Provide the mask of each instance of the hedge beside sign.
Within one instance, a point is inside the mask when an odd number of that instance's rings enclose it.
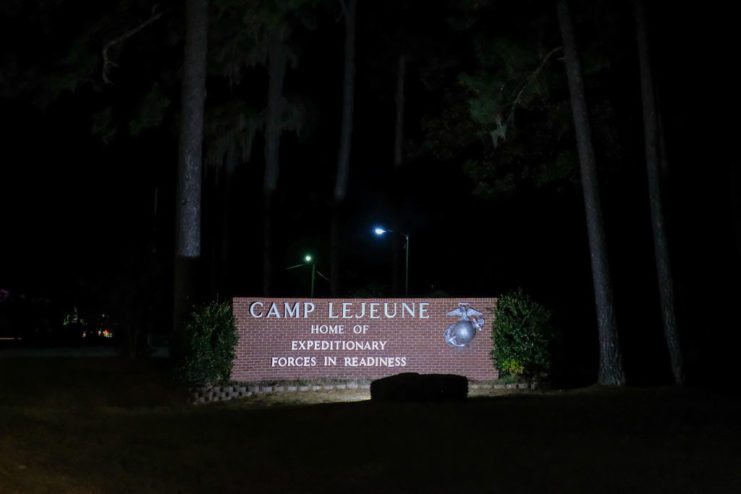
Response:
[[[490,359],[491,341],[491,325],[496,298],[398,299],[334,299],[236,298],[232,301],[239,337],[231,379],[239,381],[287,380],[321,378],[355,379],[360,378],[374,379],[404,372],[459,374],[474,380],[492,380],[498,377]]]

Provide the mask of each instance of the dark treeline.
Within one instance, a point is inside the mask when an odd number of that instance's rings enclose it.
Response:
[[[316,295],[376,296],[402,293],[404,258],[402,235],[372,236],[375,223],[410,235],[410,296],[494,296],[521,285],[553,311],[559,330],[559,377],[570,382],[624,382],[621,373],[605,373],[605,333],[617,332],[627,382],[681,382],[682,357],[689,377],[717,374],[709,361],[726,370],[727,317],[739,288],[725,289],[740,272],[740,176],[736,168],[707,150],[709,112],[699,102],[718,74],[689,68],[686,61],[710,59],[711,29],[721,14],[678,4],[668,7],[619,1],[523,2],[448,0],[438,2],[293,0],[287,2],[212,0],[206,4],[208,35],[201,149],[190,147],[200,161],[201,205],[191,296],[193,300],[262,294],[308,296],[310,268],[295,268],[309,252],[317,261]],[[195,118],[181,96],[192,62],[185,62],[186,2],[125,0],[84,7],[75,2],[8,1],[1,6],[0,106],[5,154],[0,183],[3,205],[0,287],[61,314],[78,305],[112,312],[131,335],[168,331],[185,272],[176,277],[183,256],[176,232],[178,171],[185,159],[177,144]],[[602,218],[603,248],[592,240],[578,127],[560,6],[570,10],[593,150],[594,184]],[[602,255],[608,277],[595,274]]]

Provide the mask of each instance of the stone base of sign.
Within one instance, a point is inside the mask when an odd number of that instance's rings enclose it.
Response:
[[[287,382],[279,384],[273,383],[242,383],[194,388],[190,388],[190,403],[196,405],[248,398],[268,393],[283,393],[287,394],[299,392],[339,391],[350,390],[370,390],[371,381],[367,380],[354,380],[350,381],[306,385],[299,382]],[[494,382],[469,382],[469,392],[474,391],[481,393],[503,390],[524,392],[539,390],[541,386],[536,382],[527,382],[503,384]]]

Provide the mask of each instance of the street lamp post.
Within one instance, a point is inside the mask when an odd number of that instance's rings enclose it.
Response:
[[[310,297],[312,298],[314,297],[315,289],[314,291],[315,285],[316,265],[311,255],[306,255],[304,260],[308,263],[311,263],[311,282]]]
[[[409,255],[410,247],[409,234],[407,233],[396,232],[392,230],[388,230],[381,227],[374,227],[373,231],[377,236],[381,236],[387,233],[397,233],[402,236],[405,240],[405,246],[404,244],[405,252],[405,297],[408,297],[409,281]]]
[[[315,280],[317,272],[316,268],[316,264],[313,258],[310,254],[304,255],[304,263],[299,264],[286,268],[286,270],[290,270],[298,268],[311,264],[311,278],[310,293],[310,297],[314,298],[315,289]],[[324,277],[321,273],[317,273],[321,276]]]

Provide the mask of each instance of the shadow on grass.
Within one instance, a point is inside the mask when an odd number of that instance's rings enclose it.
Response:
[[[0,360],[0,492],[302,492],[740,492],[741,460],[738,400],[701,391],[670,388],[616,389],[594,387],[581,390],[470,399],[462,403],[379,403],[368,401],[308,405],[297,402],[288,405],[247,400],[196,407],[187,406],[179,393],[168,388],[167,373],[140,363],[112,362],[98,366],[110,365],[107,378],[90,377],[88,364],[49,362],[43,372]],[[34,392],[24,397],[20,386],[5,387],[21,370],[40,378],[46,371],[63,372],[67,373],[32,385]],[[112,397],[109,386],[119,386],[125,399]],[[75,404],[65,403],[63,394],[67,392]]]
[[[53,357],[49,358],[21,357],[8,357],[0,359],[0,402],[17,406],[66,408],[87,408],[99,406],[135,407],[178,406],[186,401],[186,391],[170,380],[167,360],[138,361],[116,357],[86,358]]]

